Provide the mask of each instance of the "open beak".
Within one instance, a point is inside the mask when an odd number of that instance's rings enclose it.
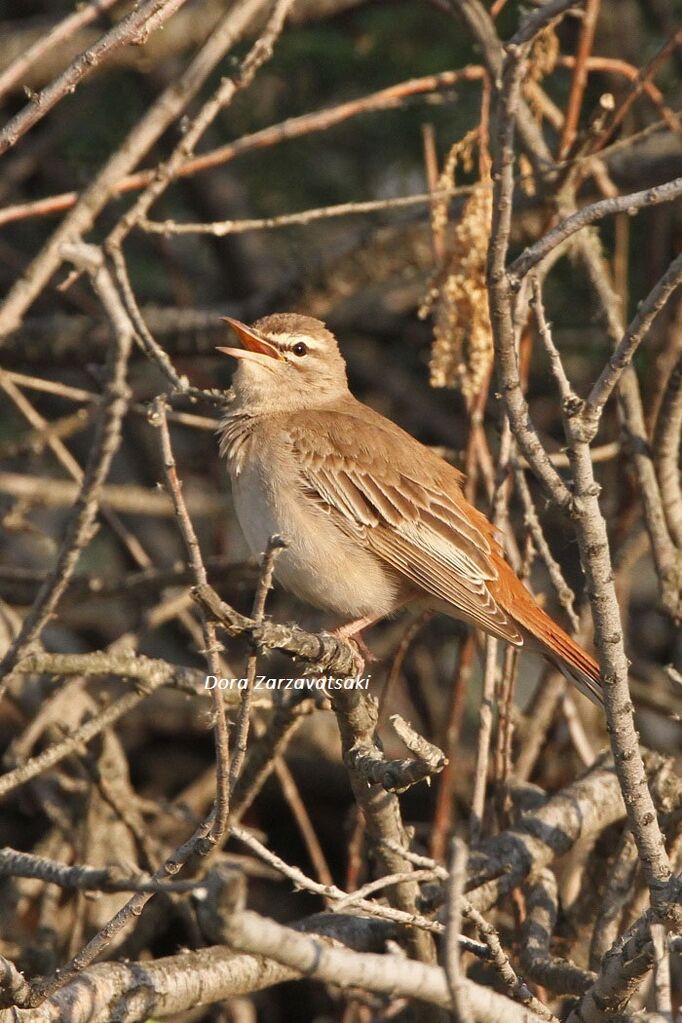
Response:
[[[229,324],[236,333],[245,348],[238,348],[216,347],[218,351],[238,359],[255,361],[267,365],[272,358],[284,362],[284,357],[276,347],[268,342],[250,327],[238,320],[228,317],[222,317],[223,321]]]

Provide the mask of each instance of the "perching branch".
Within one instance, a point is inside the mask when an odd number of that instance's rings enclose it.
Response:
[[[220,600],[210,586],[200,585],[193,588],[191,596],[232,636],[246,634],[257,647],[263,650],[281,650],[304,662],[307,673],[320,675],[333,674],[342,677],[354,677],[357,669],[356,652],[351,643],[338,637],[327,634],[314,635],[306,632],[297,626],[287,626],[266,622],[258,622],[241,614]]]

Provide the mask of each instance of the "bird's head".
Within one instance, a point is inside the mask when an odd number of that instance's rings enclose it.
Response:
[[[311,317],[292,313],[283,313],[264,317],[250,326],[229,317],[224,318],[239,337],[244,348],[218,348],[217,350],[240,360],[233,380],[236,396],[246,402],[269,407],[290,409],[303,408],[329,401],[341,396],[347,391],[346,367],[334,336],[321,321]]]

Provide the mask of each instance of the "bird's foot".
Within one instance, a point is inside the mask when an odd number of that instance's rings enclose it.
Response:
[[[349,642],[353,648],[353,662],[356,676],[361,677],[364,673],[366,663],[371,663],[377,659],[368,648],[359,632],[352,632],[350,626],[345,626],[333,631],[331,635],[346,642]]]
[[[367,646],[360,632],[350,637],[349,637],[357,646],[362,657],[363,663],[363,669],[365,664],[366,663],[372,663],[378,660],[378,659]]]
[[[340,639],[352,642],[358,649],[363,658],[363,662],[371,663],[377,660],[376,656],[368,648],[361,634],[361,629],[364,624],[364,620],[361,622],[352,622],[333,631],[332,635]]]

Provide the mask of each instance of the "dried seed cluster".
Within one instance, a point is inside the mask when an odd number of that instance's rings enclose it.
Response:
[[[442,270],[433,283],[419,313],[424,317],[431,309],[435,309],[434,338],[430,362],[430,380],[433,387],[459,387],[467,400],[471,400],[479,393],[489,374],[493,358],[493,347],[485,277],[485,268],[492,213],[492,190],[488,184],[482,182],[468,198],[459,221],[454,225]]]

